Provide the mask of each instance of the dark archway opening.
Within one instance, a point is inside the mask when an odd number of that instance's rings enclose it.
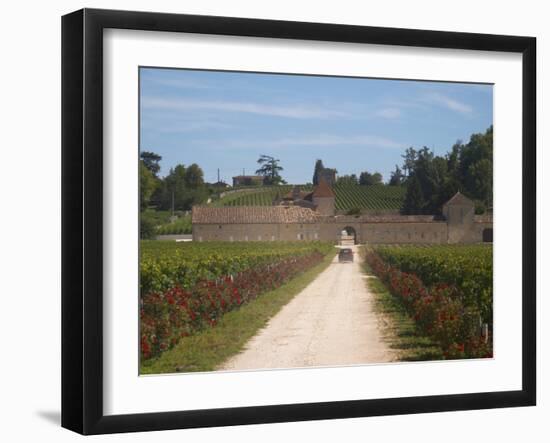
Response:
[[[483,230],[482,234],[482,238],[483,242],[493,242],[493,229],[491,228],[487,228]]]
[[[342,230],[341,235],[342,240],[346,240],[346,243],[350,243],[354,245],[357,244],[357,238],[356,231],[353,227],[349,226],[347,226]]]

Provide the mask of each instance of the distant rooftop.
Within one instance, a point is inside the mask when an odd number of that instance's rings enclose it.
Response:
[[[232,177],[234,179],[256,179],[263,180],[264,178],[264,176],[258,175],[240,175]]]
[[[450,200],[445,203],[445,205],[474,205],[473,201],[468,198],[459,192],[457,192]]]
[[[331,188],[324,179],[321,178],[318,185],[315,188],[312,195],[315,197],[321,198],[326,197],[331,197],[335,198],[335,194]]]

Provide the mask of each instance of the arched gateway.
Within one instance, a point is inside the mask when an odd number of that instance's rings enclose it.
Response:
[[[354,228],[350,226],[347,226],[339,232],[338,240],[340,245],[355,245],[357,242],[357,236],[355,228]]]

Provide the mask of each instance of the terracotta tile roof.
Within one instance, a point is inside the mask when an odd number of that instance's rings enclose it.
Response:
[[[445,205],[469,205],[473,206],[474,204],[471,200],[459,192],[457,192],[450,200],[445,203]]]
[[[192,212],[192,224],[227,224],[256,223],[312,223],[318,220],[316,213],[312,209],[295,206],[250,206],[228,207],[218,207],[194,206]]]
[[[315,188],[312,195],[315,197],[321,198],[326,197],[335,197],[335,195],[332,189],[331,188],[324,179],[321,179],[318,184]]]

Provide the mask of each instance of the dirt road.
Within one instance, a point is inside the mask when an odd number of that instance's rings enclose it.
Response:
[[[358,254],[355,253],[355,263],[338,263],[337,257],[317,278],[285,306],[269,321],[268,325],[247,343],[244,350],[224,363],[219,370],[233,370],[345,365],[392,361],[392,353],[382,339],[378,318],[373,309],[372,294],[368,291],[365,280],[365,274],[361,271]]]

